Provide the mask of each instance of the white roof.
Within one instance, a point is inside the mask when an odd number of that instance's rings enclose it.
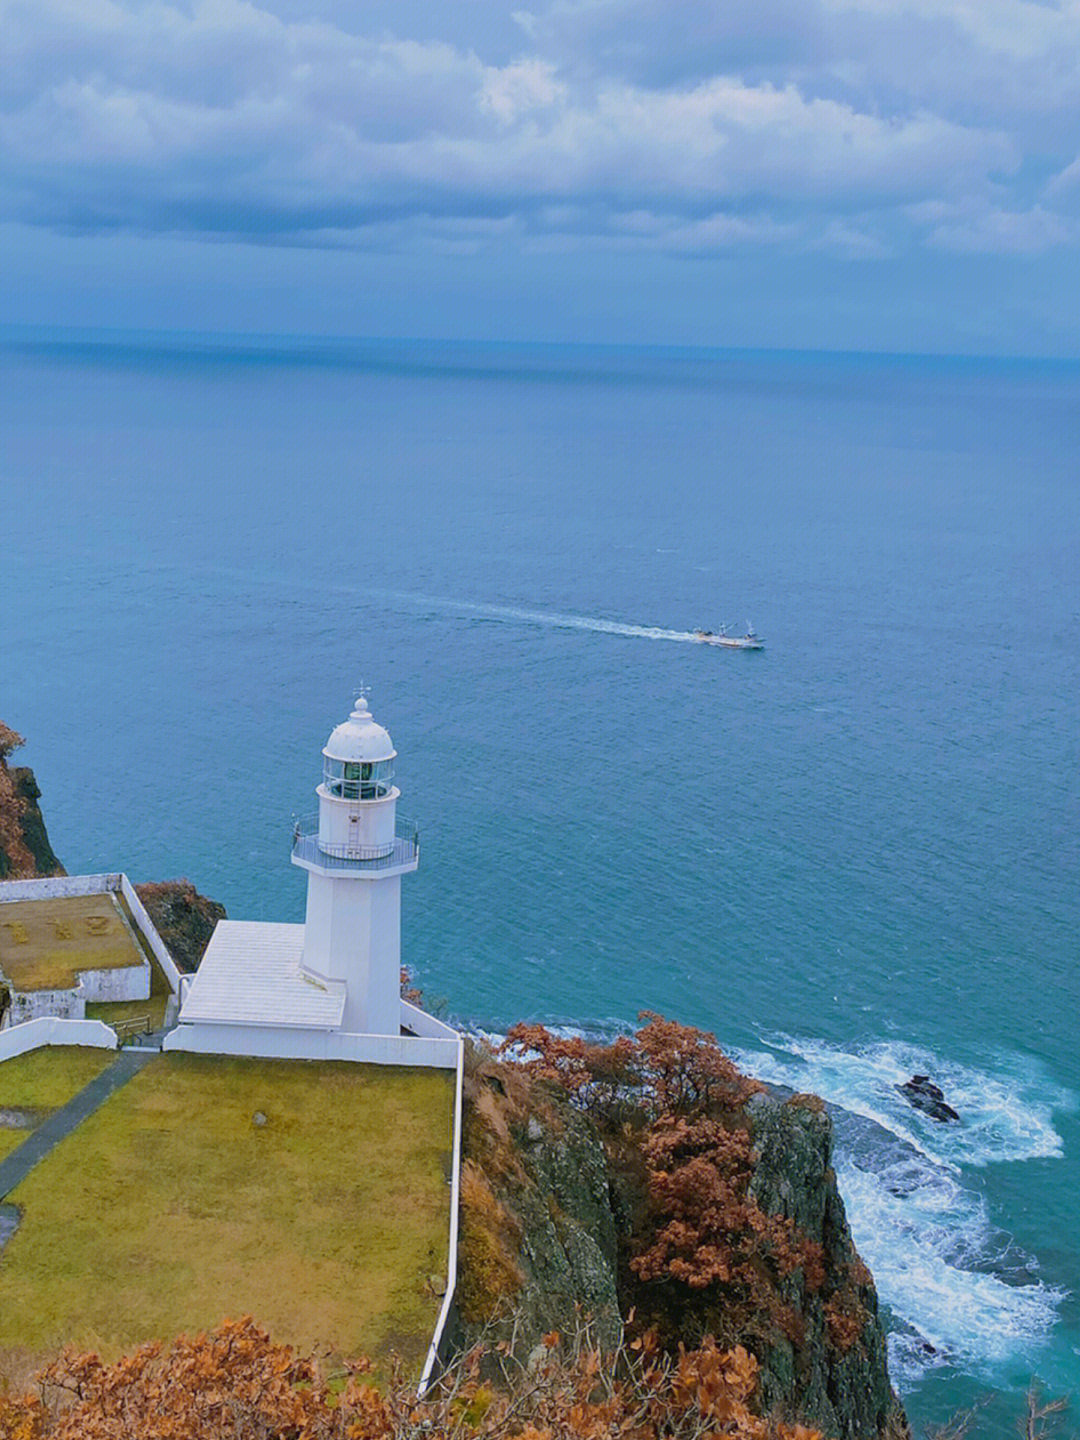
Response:
[[[357,700],[349,719],[333,730],[322,753],[328,758],[343,761],[366,761],[371,762],[393,759],[396,755],[391,738],[386,730],[375,722],[369,711],[366,700],[361,696]]]
[[[189,1022],[340,1029],[345,1000],[344,981],[315,981],[301,972],[305,925],[222,920],[218,922],[180,1012],[180,1023]]]

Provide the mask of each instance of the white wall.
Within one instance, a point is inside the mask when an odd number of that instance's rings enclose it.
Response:
[[[164,1050],[268,1058],[335,1060],[384,1065],[447,1069],[455,1069],[460,1043],[458,1039],[356,1034],[285,1027],[182,1023],[164,1039]]]
[[[49,898],[79,896],[105,893],[120,890],[123,877],[118,873],[84,876],[63,876],[4,882],[0,883],[0,903]]]
[[[418,1395],[422,1398],[429,1386],[440,1359],[440,1350],[445,1329],[455,1298],[457,1275],[462,1135],[464,1040],[459,1035],[455,1041],[457,1049],[453,1141],[453,1161],[451,1181],[451,1201],[447,1285],[440,1312],[426,1358],[418,1388]],[[432,1017],[426,1017],[436,1025],[442,1025]],[[408,1006],[411,1011],[416,1007]]]
[[[95,970],[79,970],[80,988],[84,1002],[112,1002],[149,1000],[151,986],[151,970],[148,962],[144,961],[141,965]]]
[[[304,964],[318,975],[346,981],[347,989],[343,1025],[354,1033],[376,1033],[396,1037],[399,1027],[400,966],[401,962],[400,929],[401,875],[382,875],[377,878],[328,876],[312,870],[309,874],[304,943]]]
[[[400,1024],[411,1031],[417,1036],[426,1038],[459,1040],[459,1032],[449,1025],[403,999],[400,1002]]]
[[[126,902],[136,929],[147,943],[175,995],[180,989],[180,973],[127,876],[119,871],[97,875],[53,877],[0,883],[0,903],[112,893],[120,893]],[[150,997],[151,973],[148,961],[141,965],[109,970],[80,970],[81,985],[69,991],[36,991],[22,996],[24,1019],[29,1020],[47,1013],[65,1017],[82,1018],[85,1002],[142,1000]],[[13,993],[12,1015],[17,1009]]]
[[[392,850],[395,837],[396,802],[400,792],[394,786],[386,797],[376,800],[347,800],[332,796],[321,785],[316,792],[319,796],[319,840],[327,845],[383,849],[388,855]]]
[[[178,994],[180,987],[180,973],[169,952],[160,937],[138,895],[125,874],[118,877],[120,891],[127,903],[136,926],[147,941],[174,994]]]
[[[48,1045],[63,1046],[73,1045],[116,1050],[118,1041],[115,1032],[102,1022],[94,1020],[73,1020],[50,1017],[30,1021],[3,1031],[0,1035],[0,1062]]]
[[[37,990],[24,992],[16,991],[9,985],[10,1004],[5,1019],[5,1028],[54,1016],[65,1019],[82,1020],[85,1014],[85,996],[78,985],[68,989]]]

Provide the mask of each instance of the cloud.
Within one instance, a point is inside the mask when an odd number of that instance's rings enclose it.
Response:
[[[882,255],[912,232],[934,245],[995,244],[1006,253],[1069,241],[1048,189],[1038,210],[1020,192],[1031,180],[1025,127],[1041,105],[1043,146],[1061,128],[1061,151],[1042,160],[1066,182],[1068,163],[1080,147],[1080,126],[1064,100],[1048,122],[1046,88],[1020,104],[1022,78],[1080,25],[1080,0],[1054,7],[1006,0],[732,0],[724,6],[688,0],[676,10],[658,0],[564,0],[502,17],[520,38],[519,51],[493,58],[458,32],[453,40],[423,34],[423,12],[409,9],[410,34],[357,29],[358,10],[326,0],[301,12],[278,0],[0,0],[0,216],[55,228],[173,231],[318,244],[497,246],[563,237],[700,254],[741,245],[809,244],[861,259]],[[1079,98],[1077,47],[1053,69],[1052,93]],[[1002,104],[970,89],[975,75],[1013,77]],[[958,76],[950,93],[942,64],[921,65],[933,40]],[[953,207],[939,224],[911,223],[917,206]]]
[[[928,222],[928,243],[937,248],[961,254],[1004,254],[1018,256],[1033,256],[1061,246],[1075,243],[1080,236],[1080,228],[1076,223],[1037,204],[1025,210],[1012,210],[989,204],[982,206],[953,206],[935,204],[917,208],[912,218]]]

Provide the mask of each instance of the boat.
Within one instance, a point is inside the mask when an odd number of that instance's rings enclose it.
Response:
[[[695,642],[714,646],[746,650],[763,650],[764,642],[755,632],[748,621],[745,634],[741,636],[732,636],[728,634],[728,627],[722,625],[718,632],[698,628],[692,632]]]

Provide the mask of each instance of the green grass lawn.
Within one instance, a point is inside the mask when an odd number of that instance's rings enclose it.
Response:
[[[0,1063],[0,1106],[25,1107],[37,1109],[54,1109],[67,1102],[116,1058],[115,1051],[78,1046],[50,1047],[41,1048]]]
[[[41,1112],[39,1117],[67,1102],[115,1058],[115,1052],[81,1047],[46,1047],[0,1063],[0,1111],[10,1108]],[[0,1123],[0,1160],[32,1133],[28,1128],[9,1128]]]
[[[417,1369],[432,1334],[440,1303],[430,1279],[446,1273],[450,1191],[446,1180],[452,1143],[453,1079],[449,1072],[379,1068],[350,1064],[251,1060],[176,1054],[155,1060],[61,1145],[7,1198],[23,1208],[22,1224],[0,1257],[0,1361],[47,1356],[66,1343],[114,1354],[143,1340],[206,1328],[226,1317],[250,1312],[277,1339],[342,1355],[370,1354],[377,1359],[394,1347]],[[264,1128],[252,1123],[256,1110],[269,1117]]]

